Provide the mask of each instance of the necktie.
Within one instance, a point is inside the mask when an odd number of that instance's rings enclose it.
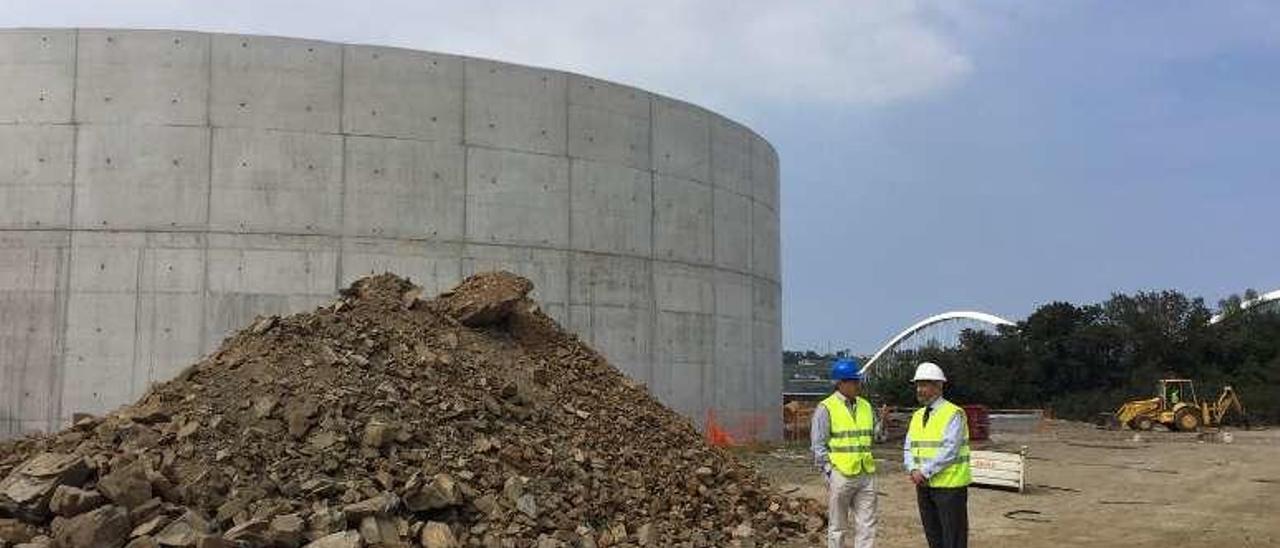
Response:
[[[923,424],[926,426],[931,412],[931,407],[926,406],[925,411],[924,409]]]

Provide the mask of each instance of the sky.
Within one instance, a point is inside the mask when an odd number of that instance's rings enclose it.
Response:
[[[945,0],[699,0],[573,0],[367,1],[0,0],[0,27],[102,27],[163,28],[278,35],[444,51],[579,72],[685,99],[747,124],[775,145],[781,160],[784,347],[791,349],[849,348],[868,355],[909,323],[944,310],[974,309],[1016,320],[1051,301],[1098,302],[1115,292],[1174,289],[1214,302],[1234,292],[1280,287],[1280,2],[1242,0],[1229,2]]]

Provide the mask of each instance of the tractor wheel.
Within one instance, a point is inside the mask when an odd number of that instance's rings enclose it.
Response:
[[[1152,430],[1154,426],[1154,423],[1150,417],[1146,416],[1140,416],[1130,420],[1130,425],[1134,430],[1148,431]]]
[[[1178,430],[1189,432],[1198,430],[1201,423],[1200,416],[1191,408],[1184,408],[1176,413],[1174,419],[1174,424]]]

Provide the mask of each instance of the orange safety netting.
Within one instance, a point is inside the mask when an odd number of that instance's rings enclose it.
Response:
[[[768,417],[758,412],[732,412],[722,413],[718,420],[716,410],[708,409],[705,416],[705,435],[708,442],[713,446],[724,447],[754,443],[762,438],[768,426]]]

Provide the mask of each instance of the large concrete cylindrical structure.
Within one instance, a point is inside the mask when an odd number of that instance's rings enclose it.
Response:
[[[258,314],[297,312],[331,299],[338,288],[367,273],[389,270],[410,277],[431,292],[444,290],[472,272],[502,268],[530,276],[547,311],[592,344],[666,403],[702,424],[710,418],[737,437],[779,437],[780,363],[778,164],[773,147],[749,129],[697,106],[581,75],[445,54],[284,38],[167,31],[65,30],[0,30],[0,435],[60,427],[76,412],[100,413],[139,397],[151,383],[167,379]]]

